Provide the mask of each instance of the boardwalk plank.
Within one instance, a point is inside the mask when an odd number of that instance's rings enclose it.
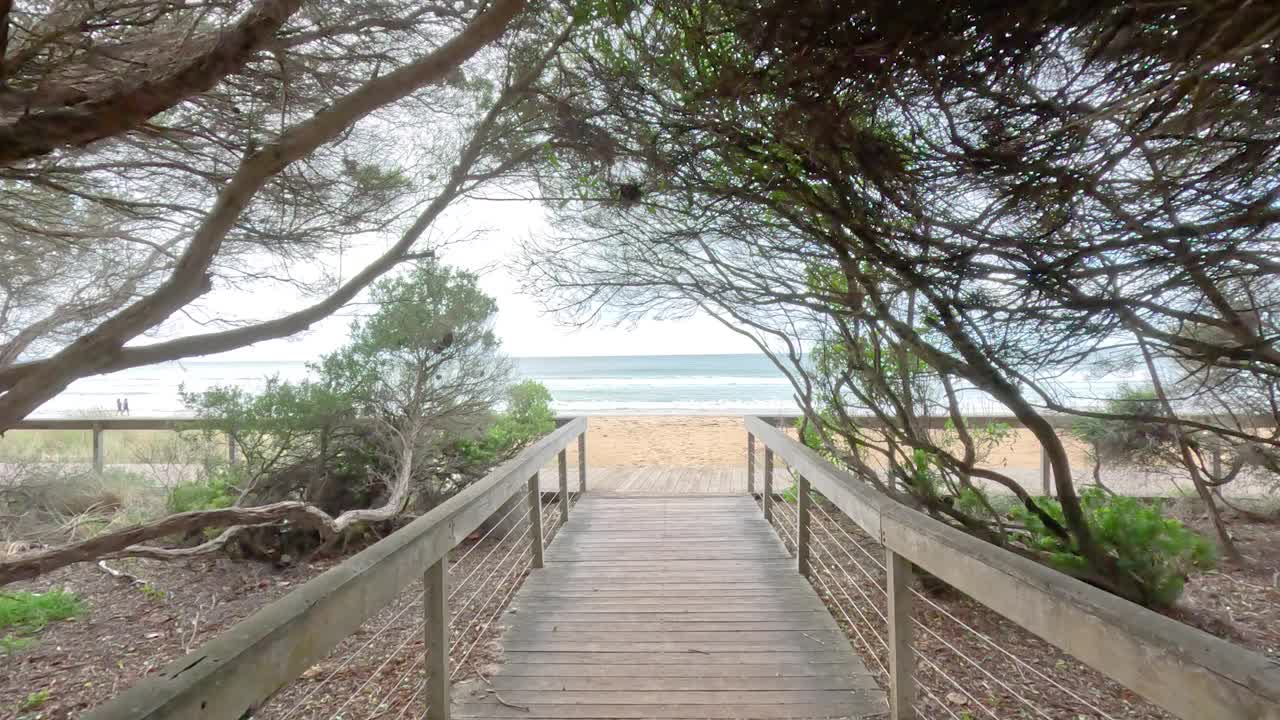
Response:
[[[884,695],[847,640],[749,497],[721,495],[637,498],[588,494],[577,504],[569,522],[546,551],[546,568],[533,571],[504,615],[504,662],[490,682],[503,702],[482,690],[458,701],[453,714],[459,718],[871,718],[887,710]],[[648,470],[619,480],[640,491],[658,491],[673,485],[705,493],[723,492],[746,480],[732,474]]]
[[[680,691],[766,691],[875,689],[876,683],[872,676],[838,675],[804,675],[753,677],[733,676],[708,677],[700,676],[695,668],[686,668],[683,676],[621,677],[531,676],[509,675],[493,679],[493,686],[499,690],[546,691],[584,691],[603,692],[622,691],[650,693]]]
[[[788,703],[768,705],[692,705],[682,704],[642,705],[608,704],[574,705],[542,704],[514,707],[503,705],[494,698],[488,702],[461,704],[453,713],[456,718],[537,718],[541,720],[578,720],[615,718],[624,719],[658,718],[663,719],[727,719],[746,720],[778,718],[852,718],[873,717],[884,712],[882,698],[877,698],[866,690],[846,702],[833,704],[814,704]]]
[[[513,662],[508,659],[500,676],[579,678],[589,683],[591,678],[619,677],[642,680],[646,678],[680,678],[689,680],[723,678],[837,677],[874,677],[863,673],[861,665],[837,662],[825,663],[751,663],[717,664],[682,662],[672,662],[660,664],[598,664],[534,662],[529,663]]]

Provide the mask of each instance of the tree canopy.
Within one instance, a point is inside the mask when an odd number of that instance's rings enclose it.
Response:
[[[1053,535],[1080,554],[1092,580],[1129,597],[1144,597],[1143,585],[1098,540],[1074,486],[1066,449],[1045,414],[1055,412],[1160,424],[1168,429],[1183,468],[1211,508],[1216,477],[1205,449],[1213,442],[1277,468],[1280,360],[1280,244],[1277,240],[1277,33],[1275,7],[1210,1],[1178,4],[945,2],[915,13],[896,3],[815,0],[806,2],[657,2],[574,35],[561,61],[574,80],[547,91],[548,129],[557,152],[538,168],[543,194],[556,210],[555,232],[528,247],[530,286],[590,316],[688,313],[700,307],[754,338],[788,374],[821,447],[861,477],[971,532],[1034,554],[995,519],[947,499],[973,489],[975,479],[1002,485]],[[966,395],[977,392],[1003,406],[1033,433],[1049,455],[1059,511],[1047,512],[1004,472],[979,465],[979,442],[964,422]],[[1155,406],[1118,414],[1064,392],[1055,380],[1070,372],[1103,373],[1124,363],[1146,371],[1155,393]],[[1232,387],[1271,418],[1241,418],[1219,402]],[[919,420],[938,413],[954,418],[949,446]],[[880,435],[859,427],[866,415],[888,428]],[[937,485],[911,484],[927,468]]]
[[[10,426],[78,377],[231,349],[299,332],[346,304],[397,263],[434,252],[433,224],[459,197],[519,166],[532,150],[516,134],[530,83],[541,74],[573,20],[553,3],[528,10],[524,1],[306,4],[292,0],[222,0],[184,4],[112,1],[2,4],[0,24],[0,257],[0,430]],[[237,325],[200,299],[215,287],[245,292],[276,286],[299,288],[303,305]],[[372,235],[390,240],[366,267],[337,276],[322,262]],[[164,324],[184,315],[204,329],[163,341],[152,337]]]
[[[549,305],[586,317],[708,312],[756,340],[791,380],[805,415],[804,437],[862,479],[964,530],[1038,558],[1067,551],[1080,559],[1073,571],[1126,597],[1145,600],[1174,585],[1133,572],[1122,543],[1099,526],[1097,502],[1081,502],[1065,446],[1047,414],[1073,413],[1114,437],[1159,436],[1161,458],[1186,473],[1213,516],[1227,557],[1232,542],[1216,511],[1215,490],[1248,471],[1280,473],[1280,42],[1280,13],[1273,2],[940,2],[923,11],[881,0],[689,0],[306,5],[285,0],[232,0],[192,5],[123,2],[5,7],[4,65],[0,69],[0,261],[0,431],[82,375],[217,351],[298,332],[348,302],[398,263],[430,255],[429,229],[450,205],[489,182],[517,192],[534,186],[552,211],[554,231],[526,246],[524,276]],[[283,279],[320,294],[315,303],[266,321],[143,345],[136,342],[179,313],[202,312],[198,299],[215,283],[246,288]],[[970,397],[990,398],[1018,419],[1046,450],[1057,499],[1038,502],[1009,474],[980,462],[994,430],[966,425]],[[333,251],[369,232],[394,238],[386,251],[348,279],[294,277],[291,262]],[[357,342],[328,371],[378,367],[354,385],[408,380],[377,366],[389,341],[411,332],[444,344],[433,328],[410,317],[359,327],[381,354],[364,356]],[[1075,397],[1058,382],[1070,373],[1100,375],[1124,366],[1145,374],[1151,395],[1139,403]],[[994,485],[1016,496],[1025,519],[1012,530],[983,494]],[[921,419],[939,413],[952,421],[940,434]],[[388,411],[372,393],[363,408]]]

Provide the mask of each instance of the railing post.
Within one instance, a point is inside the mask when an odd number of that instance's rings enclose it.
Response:
[[[747,445],[747,486],[748,494],[754,495],[754,467],[755,445],[755,439],[754,434],[748,432]]]
[[[1041,449],[1040,464],[1042,487],[1044,497],[1052,497],[1051,466],[1047,449],[1042,445]]]
[[[772,449],[766,444],[764,458],[763,489],[762,503],[763,507],[763,512],[766,522],[771,522],[772,518],[772,500],[773,490],[772,485],[773,475],[774,455]]]
[[[568,520],[569,514],[569,501],[567,466],[567,448],[561,450],[558,455],[559,490],[560,498],[560,516],[559,523],[562,527]]]
[[[579,492],[582,493],[586,492],[586,435],[585,431],[578,436],[578,454],[579,476]]]
[[[448,554],[429,567],[424,576],[424,623],[426,659],[426,720],[447,720],[450,716],[449,643],[448,574]]]
[[[912,603],[910,589],[912,574],[912,564],[906,559],[886,547],[887,590],[890,676],[890,720],[912,720],[916,717],[913,706],[915,693],[914,682],[914,657],[912,645]]]
[[[797,567],[800,574],[806,577],[810,576],[810,517],[811,513],[810,484],[806,477],[802,475],[798,478],[797,488],[798,492],[797,503]]]
[[[535,472],[528,481],[528,496],[530,508],[530,537],[533,551],[532,568],[543,568],[543,531],[541,511],[541,493],[539,485],[539,475]]]
[[[105,459],[105,455],[103,431],[101,424],[95,423],[92,430],[92,464],[94,472],[100,474],[104,472]]]

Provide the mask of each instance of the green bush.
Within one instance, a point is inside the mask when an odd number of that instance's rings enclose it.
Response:
[[[1188,576],[1193,569],[1211,569],[1216,563],[1216,550],[1212,543],[1177,520],[1165,517],[1158,505],[1143,503],[1129,497],[1111,495],[1097,488],[1088,488],[1080,496],[1088,525],[1100,547],[1113,558],[1119,570],[1136,580],[1143,594],[1143,604],[1156,608],[1171,607],[1181,594]],[[1014,519],[1024,525],[1029,536],[1027,545],[1045,554],[1050,563],[1065,572],[1087,578],[1088,564],[1073,545],[1065,544],[1048,530],[1040,519],[1024,507],[1018,506],[1011,510]],[[1039,497],[1036,502],[1051,517],[1063,523],[1062,508],[1056,500]]]
[[[28,636],[38,632],[51,622],[71,618],[84,612],[83,602],[74,593],[56,588],[44,593],[35,593],[24,591],[0,594],[0,631],[12,629],[0,639],[0,653],[9,654],[28,647],[33,641]]]
[[[237,488],[241,478],[239,472],[233,466],[221,465],[210,468],[200,479],[179,483],[172,488],[166,501],[167,511],[174,513],[225,508],[232,506],[239,494]]]
[[[545,386],[536,381],[527,380],[509,387],[506,407],[502,413],[498,414],[479,438],[460,440],[456,445],[456,452],[469,466],[487,467],[503,460],[554,429],[555,417],[550,405],[552,398]]]
[[[1176,438],[1169,423],[1095,418],[1089,417],[1077,420],[1070,429],[1070,434],[1089,448],[1090,459],[1097,465],[1107,464],[1151,466],[1167,463],[1176,448]],[[1152,388],[1146,387],[1135,388],[1126,385],[1118,388],[1113,396],[1105,400],[1102,411],[1111,415],[1126,415],[1163,416],[1163,408]]]

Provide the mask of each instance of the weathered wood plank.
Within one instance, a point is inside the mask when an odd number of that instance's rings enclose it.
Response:
[[[678,626],[691,623],[720,624],[725,623],[749,625],[770,624],[793,624],[797,627],[829,622],[824,608],[803,608],[783,615],[765,612],[737,612],[727,611],[652,613],[579,613],[570,608],[551,610],[538,616],[541,622],[558,622],[574,624],[607,624],[622,626],[632,623],[660,624]]]
[[[796,572],[795,563],[761,515],[753,499],[746,496],[651,497],[637,498],[586,496],[546,553],[544,568],[533,572],[504,616],[505,663],[491,681],[507,704],[485,697],[462,703],[454,717],[695,718],[720,717],[871,717],[887,710],[885,697],[811,587]],[[677,484],[702,492],[720,492],[745,479],[729,473],[695,473],[673,470],[634,477],[635,487],[642,490]]]
[[[495,698],[483,703],[469,703],[460,706],[453,716],[472,718],[529,718],[574,720],[592,718],[660,718],[664,719],[687,718],[721,719],[764,718],[853,718],[874,716],[884,711],[882,698],[874,698],[875,691],[859,691],[844,702],[825,704],[799,703],[782,703],[767,705],[734,704],[730,705],[633,705],[587,704],[576,705],[542,704],[514,707],[502,706]]]
[[[779,649],[810,649],[828,646],[838,646],[842,638],[839,634],[829,629],[817,630],[710,630],[664,629],[657,632],[628,629],[602,630],[585,630],[559,625],[538,625],[507,634],[505,640],[510,648],[526,643],[558,643],[628,645],[639,651],[650,645],[674,646],[678,649],[690,647],[737,647],[742,645],[763,646]],[[654,636],[663,638],[661,643],[649,642]]]
[[[720,622],[703,620],[679,621],[649,620],[621,621],[614,619],[592,619],[590,615],[576,616],[569,620],[541,615],[537,627],[540,631],[617,633],[641,633],[669,632],[694,631],[721,633],[746,633],[764,631],[803,631],[812,634],[829,631],[832,626],[819,617],[814,619],[813,613],[804,613],[801,619],[783,619],[771,621],[747,622]]]
[[[754,582],[737,584],[706,584],[649,582],[639,583],[613,583],[603,584],[596,582],[571,581],[560,585],[549,585],[540,583],[532,589],[543,593],[547,596],[584,596],[606,597],[648,595],[656,594],[662,596],[748,595],[768,594],[793,589],[785,584],[768,582],[765,578]]]
[[[525,639],[517,637],[505,642],[505,647],[511,651],[529,652],[644,653],[679,653],[694,654],[705,657],[723,654],[752,653],[766,653],[792,651],[804,652],[811,648],[820,649],[833,646],[833,644],[816,642],[784,644],[769,642],[749,642],[729,640],[717,641],[697,641],[683,642],[676,640],[665,642],[606,641],[538,639]]]
[[[650,677],[618,677],[540,676],[506,675],[493,679],[492,685],[499,690],[550,691],[593,691],[597,692],[626,691],[647,693],[681,691],[749,691],[840,690],[868,689],[876,687],[874,677],[867,675],[811,675],[748,677],[729,675],[714,677],[699,676],[697,667],[685,667],[682,675]]]
[[[581,651],[520,651],[508,650],[504,657],[507,662],[530,663],[614,665],[685,663],[695,660],[700,664],[742,665],[757,664],[816,663],[845,663],[853,661],[850,653],[842,649],[818,652],[783,650],[768,652],[727,652],[708,654],[681,652],[630,652],[608,653]]]
[[[539,596],[545,600],[565,600],[569,601],[581,599],[615,600],[638,599],[657,599],[677,601],[683,599],[706,600],[711,591],[704,590],[670,590],[655,586],[641,585],[629,590],[601,589],[567,590],[549,590]],[[750,598],[768,598],[795,599],[803,602],[808,597],[793,589],[775,587],[739,590],[732,593],[733,599],[742,600]],[[713,599],[709,602],[717,602]]]
[[[713,664],[689,661],[654,664],[600,664],[536,662],[532,663],[514,662],[508,659],[499,676],[490,681],[497,682],[503,677],[537,677],[578,678],[588,682],[591,678],[621,677],[630,679],[665,678],[699,679],[728,678],[840,677],[875,677],[863,671],[861,665],[846,662],[760,663]]]
[[[677,690],[665,692],[660,696],[648,691],[606,690],[599,691],[541,690],[513,690],[503,693],[503,699],[509,703],[525,705],[546,704],[581,705],[600,704],[653,706],[656,699],[671,705],[720,705],[744,704],[761,705],[803,703],[817,705],[838,705],[849,702],[857,691],[848,689],[827,690],[797,689],[778,691],[761,690],[757,691]]]

